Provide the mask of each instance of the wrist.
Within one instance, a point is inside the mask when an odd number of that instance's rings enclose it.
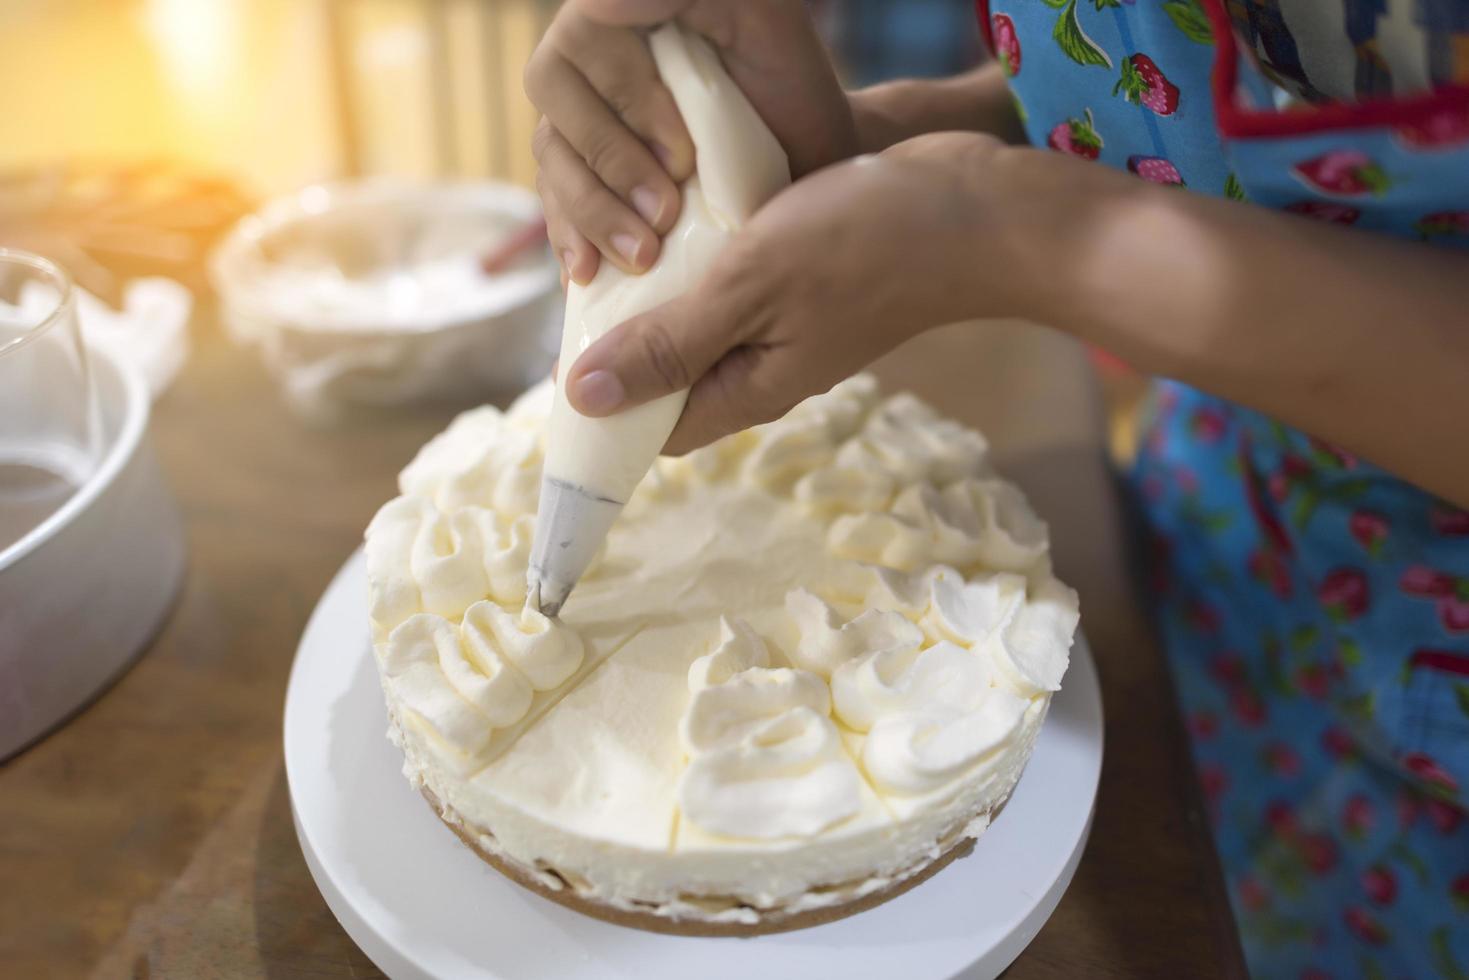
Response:
[[[1119,233],[1148,220],[1148,202],[1166,207],[1178,194],[1149,194],[1158,190],[1128,175],[1044,150],[1003,144],[993,138],[976,135],[946,149],[963,187],[956,210],[966,231],[957,259],[964,278],[954,281],[973,317],[1018,318],[1049,326],[1094,343],[1108,313],[1127,308],[1129,290],[1149,288],[1146,271],[1130,261],[1120,247]]]
[[[976,144],[955,156],[962,188],[962,222],[969,231],[961,260],[967,266],[966,301],[979,317],[1020,318],[1048,324],[1064,316],[1064,298],[1057,284],[1071,277],[1056,270],[1069,268],[1057,257],[1075,247],[1075,239],[1086,232],[1078,225],[1088,220],[1066,183],[1051,171],[1051,153],[1007,145],[988,137],[976,137]]]
[[[1043,270],[1046,241],[1034,226],[1045,202],[1025,199],[1024,177],[1030,154],[982,133],[940,132],[914,137],[888,149],[880,157],[902,167],[920,190],[910,213],[923,230],[921,254],[916,244],[907,249],[907,260],[922,272],[908,277],[922,288],[913,298],[920,329],[954,321],[1006,317],[1034,317],[1045,289]]]
[[[1010,315],[1053,327],[1086,343],[1101,346],[1148,373],[1175,375],[1179,367],[1176,346],[1186,331],[1155,329],[1163,321],[1147,311],[1154,297],[1175,291],[1202,292],[1193,278],[1200,263],[1179,259],[1205,254],[1193,209],[1201,199],[1145,182],[1120,171],[1048,151],[1026,148],[1006,148],[992,167],[989,198],[1004,224],[993,232],[1001,238],[1003,274],[989,280],[1004,291]]]

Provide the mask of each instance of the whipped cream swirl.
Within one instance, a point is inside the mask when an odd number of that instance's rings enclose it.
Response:
[[[470,505],[445,514],[424,496],[399,496],[382,507],[368,527],[365,551],[372,599],[370,616],[382,628],[391,628],[417,612],[428,612],[457,620],[470,605],[488,596],[510,606],[525,600],[525,571],[533,529],[533,517],[526,515],[508,521],[492,511]]]
[[[986,644],[1000,673],[1016,691],[1026,697],[1059,690],[1062,678],[1069,663],[1069,652],[1079,621],[1079,602],[1076,592],[1055,579],[1049,579],[1032,589],[1027,601],[1005,623],[997,638],[993,638]]]
[[[800,589],[787,594],[787,608],[801,636],[792,661],[829,678],[835,717],[853,731],[867,736],[861,744],[862,768],[878,792],[904,796],[946,792],[961,779],[982,778],[987,763],[1012,747],[1034,698],[1055,689],[1066,666],[1077,613],[1074,593],[1050,579],[1040,584],[1029,600],[1025,577],[1004,572],[967,582],[951,568],[936,566],[921,574],[906,575],[870,566],[851,566],[849,588],[865,586],[866,599],[892,600],[898,608],[869,608],[848,622],[820,598]]]
[[[372,619],[382,626],[391,628],[415,613],[426,612],[457,619],[468,606],[484,596],[488,587],[481,528],[475,514],[466,510],[444,515],[426,497],[398,497],[382,507],[368,527],[366,549],[368,575],[372,593]]]
[[[444,618],[422,612],[410,617],[393,630],[378,652],[385,683],[401,705],[422,720],[440,740],[462,754],[471,755],[485,748],[496,729],[516,723],[529,709],[533,694],[530,682],[507,663],[496,648],[471,631],[463,631]]]
[[[721,639],[716,649],[693,663],[689,673],[691,697],[679,731],[690,760],[679,782],[678,801],[685,818],[706,832],[732,837],[763,839],[813,836],[855,815],[861,807],[860,778],[830,717],[831,701],[827,683],[809,671],[767,667],[770,658],[762,640],[742,621],[721,622]]]
[[[720,620],[720,642],[713,651],[695,660],[689,669],[688,684],[690,691],[696,693],[704,688],[721,684],[749,668],[770,666],[768,649],[758,634],[742,619],[731,620],[722,616]]]
[[[843,622],[832,607],[819,597],[802,588],[787,594],[786,608],[800,631],[800,642],[791,656],[794,665],[829,679],[838,667],[868,651],[915,647],[923,641],[923,632],[900,613],[881,609],[868,609],[850,621]]]
[[[403,620],[377,648],[385,684],[400,704],[431,730],[439,742],[461,755],[472,756],[487,748],[495,730],[512,726],[526,715],[536,691],[551,690],[567,680],[580,665],[583,655],[582,641],[574,631],[537,613],[511,613],[488,600],[471,605],[459,625],[433,613],[416,613]]]
[[[533,609],[523,609],[512,612],[491,601],[481,601],[470,607],[464,615],[463,627],[479,648],[493,648],[527,678],[531,686],[538,691],[551,690],[566,681],[580,666],[584,655],[583,640],[575,631]]]
[[[838,565],[827,587],[828,592],[835,600],[872,609],[882,609],[895,611],[916,622],[923,619],[931,606],[935,584],[941,580],[962,583],[964,579],[957,570],[945,565],[933,565],[920,571],[908,572],[858,561],[847,561]]]
[[[839,447],[858,430],[877,398],[876,382],[869,376],[858,376],[840,383],[825,394],[806,399],[780,419],[752,429],[753,443],[744,462],[744,474],[766,489],[783,493],[799,479],[805,480],[811,473],[825,471],[836,455]],[[837,487],[807,487],[807,494]]]
[[[961,777],[983,776],[978,770],[1013,746],[1014,738],[1021,726],[1031,702],[1003,690],[993,689],[977,705],[958,707],[940,704],[920,711],[904,711],[886,715],[874,723],[863,746],[862,762],[871,780],[883,790],[896,795],[933,793],[950,787]]]
[[[505,518],[535,513],[538,502],[543,454],[539,426],[533,422],[538,400],[523,397],[508,416],[489,405],[460,414],[449,427],[422,447],[411,463],[400,473],[399,486],[403,494],[427,497],[445,512],[468,506],[488,506]]]
[[[987,470],[988,444],[978,432],[942,416],[911,394],[903,393],[888,398],[872,412],[857,439],[857,443],[903,484],[925,482],[941,487],[959,479],[982,476]]]
[[[1035,517],[1019,490],[1003,480],[964,478],[940,490],[929,484],[915,484],[901,491],[886,512],[845,515],[832,522],[828,544],[838,556],[910,572],[938,563],[950,564],[962,570],[977,569],[1028,571],[1047,557],[1049,535],[1045,524]]]

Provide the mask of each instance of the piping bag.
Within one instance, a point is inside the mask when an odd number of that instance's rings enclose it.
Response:
[[[555,395],[546,436],[545,461],[527,579],[527,607],[555,616],[605,541],[614,522],[668,439],[687,401],[686,389],[605,418],[587,418],[576,411],[565,396],[564,381],[578,356],[614,326],[678,296],[695,285],[737,231],[761,205],[790,183],[789,162],[780,144],[730,77],[707,40],[668,23],[647,38],[660,77],[672,95],[695,147],[695,173],[681,186],[682,208],[676,226],[665,236],[658,261],[642,275],[627,275],[605,260],[588,285],[569,284]]]

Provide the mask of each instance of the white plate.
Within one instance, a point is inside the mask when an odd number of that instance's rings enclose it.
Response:
[[[341,569],[312,615],[298,650],[287,693],[284,729],[286,766],[298,838],[317,885],[344,928],[378,966],[395,978],[672,978],[824,977],[865,978],[995,977],[1022,951],[1049,917],[1073,875],[1089,833],[1102,756],[1101,700],[1094,663],[1084,638],[1078,637],[1063,691],[1056,696],[1027,770],[1002,815],[972,851],[912,890],[874,909],[820,927],[749,939],[691,938],[656,934],[600,922],[547,901],[504,878],[466,849],[401,776],[401,754],[385,739],[386,713],[370,649],[364,564],[360,549]]]

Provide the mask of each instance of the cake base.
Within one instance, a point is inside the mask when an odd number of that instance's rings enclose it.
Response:
[[[444,825],[485,862],[507,878],[549,900],[580,913],[612,924],[665,934],[698,937],[750,937],[797,930],[829,923],[877,907],[927,880],[955,860],[972,852],[976,838],[965,837],[922,867],[887,886],[843,903],[791,912],[776,909],[759,913],[759,921],[752,923],[707,920],[691,917],[675,917],[627,909],[581,896],[570,884],[553,889],[535,872],[480,845],[479,836],[494,836],[489,830],[467,826],[460,820],[447,817],[440,801],[427,787],[420,787],[421,794]],[[993,822],[1008,802],[1008,796],[987,814]]]

